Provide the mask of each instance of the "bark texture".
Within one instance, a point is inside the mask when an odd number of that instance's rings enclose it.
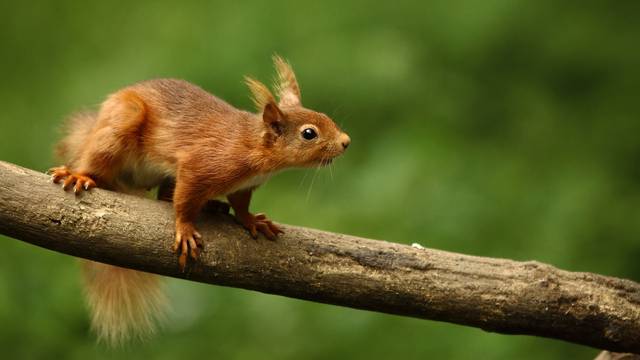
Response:
[[[206,245],[198,263],[189,265],[184,273],[179,271],[177,257],[170,250],[174,237],[174,219],[171,204],[97,189],[79,197],[64,192],[46,175],[0,161],[0,233],[49,249],[74,256],[178,278],[253,290],[324,303],[472,326],[498,333],[532,335],[560,339],[611,351],[640,353],[640,285],[631,281],[589,273],[567,272],[536,261],[523,262],[473,256],[422,248],[286,225],[282,226],[286,233],[276,241],[254,240],[226,214],[203,214],[198,224]]]

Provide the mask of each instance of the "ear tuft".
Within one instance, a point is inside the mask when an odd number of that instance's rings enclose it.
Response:
[[[251,92],[252,96],[252,100],[255,106],[258,111],[263,111],[267,104],[271,103],[275,104],[275,99],[273,95],[267,87],[267,86],[260,82],[250,77],[245,76],[245,82],[249,88]]]
[[[274,65],[277,73],[277,79],[275,85],[276,92],[280,100],[280,106],[297,106],[301,105],[300,97],[301,97],[299,85],[298,85],[295,74],[289,63],[277,54],[273,56]]]

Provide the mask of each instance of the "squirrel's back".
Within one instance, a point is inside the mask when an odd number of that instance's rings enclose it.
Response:
[[[148,108],[156,113],[155,115],[162,117],[170,117],[178,120],[193,121],[197,121],[205,115],[212,114],[224,114],[228,113],[241,112],[230,104],[206,91],[200,87],[185,80],[168,78],[146,80],[135,84],[118,91],[122,92],[132,91],[140,96],[143,101],[147,104]]]
[[[243,113],[226,102],[204,90],[200,87],[184,80],[168,78],[141,81],[119,90],[108,97],[101,106],[100,112],[92,111],[79,112],[71,115],[65,122],[63,128],[64,138],[56,145],[56,155],[63,160],[72,164],[82,148],[97,122],[100,113],[105,113],[116,103],[122,104],[131,101],[135,101],[143,107],[145,121],[152,117],[159,121],[170,122],[180,126],[182,122],[201,122],[212,114]],[[106,119],[107,123],[113,119]]]

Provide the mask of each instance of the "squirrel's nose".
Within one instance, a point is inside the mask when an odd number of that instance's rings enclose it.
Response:
[[[342,134],[341,140],[341,144],[342,144],[344,150],[346,150],[348,146],[349,146],[351,141],[349,136],[346,134]]]

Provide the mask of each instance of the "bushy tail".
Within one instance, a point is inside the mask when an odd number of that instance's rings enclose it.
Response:
[[[156,275],[122,268],[90,261],[83,261],[86,297],[91,313],[91,319],[92,327],[97,334],[99,340],[113,346],[120,345],[132,338],[145,338],[153,334],[157,323],[165,314],[167,307],[167,301],[162,291],[160,277]],[[78,160],[92,130],[97,118],[97,114],[93,112],[76,113],[66,121],[63,129],[64,137],[56,146],[56,152],[59,158],[69,167],[73,168]]]
[[[156,323],[163,318],[167,307],[166,298],[161,288],[160,278],[156,275],[85,260],[84,265],[86,296],[91,313],[92,327],[97,334],[99,340],[113,346],[121,345],[131,338],[144,339],[155,333]]]

